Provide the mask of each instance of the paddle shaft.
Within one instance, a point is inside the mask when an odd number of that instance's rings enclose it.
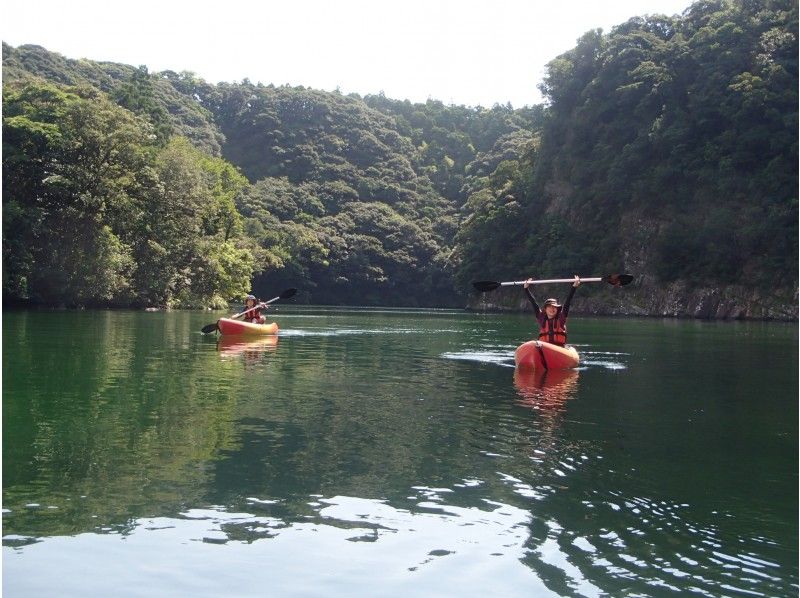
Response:
[[[539,284],[562,283],[574,283],[576,278],[570,278],[568,279],[558,279],[536,280],[531,280],[529,284]],[[520,286],[524,285],[526,281],[514,281],[512,282],[502,282],[498,284],[501,286]],[[604,281],[604,278],[598,277],[591,278],[580,278],[580,283],[593,282],[599,282]]]
[[[489,292],[504,286],[522,286],[526,284],[538,284],[565,283],[586,282],[606,282],[616,287],[628,285],[632,282],[633,276],[626,274],[613,274],[602,277],[572,278],[522,281],[503,282],[489,281],[478,281],[472,283],[475,289],[481,292]]]
[[[234,315],[229,319],[235,319],[258,307],[267,305],[276,301],[282,297],[278,296],[265,302],[262,302],[253,307],[246,310],[240,313]]]

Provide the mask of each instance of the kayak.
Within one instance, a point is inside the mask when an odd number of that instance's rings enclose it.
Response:
[[[220,318],[217,323],[220,333],[224,335],[274,335],[278,334],[278,327],[277,323],[263,324],[258,324],[225,318]]]
[[[515,352],[515,363],[517,367],[538,370],[559,370],[577,367],[579,363],[579,356],[576,349],[571,346],[564,347],[536,340],[531,340],[519,346]]]

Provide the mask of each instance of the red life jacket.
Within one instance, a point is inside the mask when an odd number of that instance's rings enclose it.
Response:
[[[245,321],[255,323],[260,323],[261,313],[261,308],[258,304],[245,312],[244,319]]]
[[[540,341],[562,346],[566,345],[567,339],[566,321],[561,316],[561,311],[554,318],[550,319],[545,317],[540,324],[539,339]]]

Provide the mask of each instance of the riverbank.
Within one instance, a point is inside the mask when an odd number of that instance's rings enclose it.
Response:
[[[776,292],[770,295],[755,289],[738,286],[699,288],[690,289],[684,282],[665,284],[646,281],[623,288],[587,286],[576,293],[571,309],[572,315],[595,316],[667,317],[683,319],[769,321],[797,322],[799,317],[797,288],[793,291]],[[531,308],[520,288],[504,287],[494,291],[469,295],[463,309],[472,312],[526,312]],[[66,306],[3,300],[3,310],[18,309],[30,309],[48,311],[64,311],[96,309],[151,311],[211,311],[211,307],[103,306]],[[535,296],[541,301],[550,296],[563,300],[566,290],[563,285],[535,288]],[[318,304],[322,307],[401,309],[418,308],[415,306],[343,306]],[[455,305],[429,309],[458,309]]]

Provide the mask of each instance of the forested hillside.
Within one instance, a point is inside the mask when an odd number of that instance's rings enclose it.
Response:
[[[605,273],[624,269],[638,277],[627,293],[634,313],[687,312],[692,293],[732,300],[772,298],[772,310],[730,312],[741,315],[797,315],[797,3],[719,1],[696,2],[679,17],[636,17],[608,32],[588,31],[572,50],[552,60],[541,85],[547,104],[525,108],[448,106],[432,99],[422,105],[375,95],[363,97],[303,88],[242,82],[211,85],[189,72],[150,73],[143,67],[67,59],[37,46],[3,47],[3,299],[75,305],[219,305],[252,287],[265,295],[290,285],[302,288],[301,300],[328,303],[446,306],[477,305],[468,285],[472,279]],[[513,306],[518,297],[496,295],[490,302]],[[599,292],[591,309],[607,312]],[[676,308],[665,308],[665,289]]]
[[[659,282],[682,281],[691,285],[797,288],[797,99],[797,4],[792,2],[697,2],[680,18],[653,17],[632,19],[605,35],[596,30],[585,34],[574,49],[550,62],[541,88],[549,100],[548,118],[539,146],[527,154],[507,179],[470,198],[472,210],[459,232],[460,284],[486,271],[486,255],[505,256],[500,276],[529,271],[547,275],[573,271],[611,271],[622,264]],[[510,224],[521,219],[527,224],[521,228]]]
[[[18,92],[35,96],[58,81],[65,93],[101,95],[131,115],[147,132],[132,145],[149,157],[184,138],[197,149],[196,158],[204,154],[244,173],[234,196],[233,224],[210,235],[236,244],[240,253],[236,273],[197,271],[186,265],[185,250],[174,254],[171,239],[154,237],[154,231],[137,228],[146,247],[155,243],[165,251],[164,261],[179,263],[172,275],[159,278],[160,296],[145,295],[130,282],[131,275],[146,278],[149,265],[128,251],[137,241],[105,219],[106,207],[99,213],[88,207],[83,216],[108,227],[107,233],[119,243],[124,259],[104,269],[110,278],[101,295],[96,283],[58,297],[59,279],[63,274],[64,264],[50,264],[37,253],[53,249],[42,240],[63,216],[60,206],[46,212],[53,220],[35,218],[39,228],[18,226],[39,208],[29,195],[4,194],[7,217],[4,289],[6,296],[49,302],[84,303],[202,305],[205,297],[235,298],[222,284],[208,288],[218,277],[239,289],[250,284],[242,269],[250,268],[259,295],[292,285],[302,289],[301,299],[317,302],[383,305],[463,306],[466,292],[453,286],[452,244],[461,218],[459,211],[472,178],[491,174],[500,157],[516,156],[542,120],[543,109],[445,107],[440,101],[417,105],[376,96],[364,98],[295,87],[276,87],[248,83],[210,85],[189,72],[148,74],[146,68],[68,60],[36,46],[5,47],[4,58],[8,155],[23,151],[27,140],[14,135],[34,137],[39,123],[59,128],[57,121],[40,117],[42,106],[16,100]],[[34,157],[30,154],[4,161],[4,177],[12,189],[17,177],[27,179],[21,165]],[[82,275],[69,275],[77,287],[90,280]],[[74,197],[61,195],[63,205],[74,203]],[[50,156],[35,153],[35,158],[52,163]],[[30,127],[19,127],[17,111]],[[152,212],[145,201],[138,214]],[[60,154],[54,161],[61,162],[74,157]]]

